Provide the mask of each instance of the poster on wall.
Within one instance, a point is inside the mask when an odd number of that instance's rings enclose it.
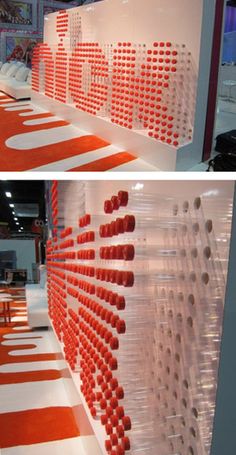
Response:
[[[49,14],[52,13],[57,12],[61,10],[72,8],[75,6],[73,5],[69,5],[66,3],[55,1],[47,1],[41,0],[40,3],[39,25],[39,29],[42,30],[43,30],[44,22],[44,16]]]
[[[15,60],[23,62],[27,67],[31,68],[32,64],[32,57],[34,48],[38,43],[42,42],[42,36],[35,34],[27,35],[23,33],[15,32],[2,32],[1,35],[1,57],[2,61],[8,61]]]
[[[37,29],[37,2],[34,0],[26,0],[22,1],[16,0],[0,0],[0,29],[16,29],[32,31]]]

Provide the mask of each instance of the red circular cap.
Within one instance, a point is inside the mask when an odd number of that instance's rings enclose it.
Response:
[[[122,387],[120,386],[118,386],[115,390],[116,397],[119,399],[123,399],[124,397],[124,391]]]
[[[112,426],[116,427],[118,425],[119,421],[118,417],[116,416],[118,415],[112,414],[110,417],[110,419]]]
[[[118,405],[118,401],[116,397],[112,397],[110,401],[110,406],[114,409],[116,409]]]
[[[119,445],[116,446],[116,455],[124,455],[125,453],[125,451],[123,447],[119,444]],[[120,438],[118,431],[117,433]]]
[[[112,231],[111,226],[108,222],[104,227],[104,236],[107,237],[112,237]]]
[[[118,365],[117,364],[117,359],[115,357],[111,357],[109,361],[109,365],[111,369],[112,370],[116,370]]]
[[[133,272],[128,271],[124,271],[126,272],[123,272],[123,286],[128,287],[132,287],[134,283],[134,276]]]
[[[113,205],[113,210],[118,210],[120,206],[120,198],[119,200],[118,196],[112,196],[111,201]]]
[[[119,334],[125,333],[126,331],[126,325],[124,320],[121,320],[119,319],[116,324],[116,329]]]
[[[119,320],[119,316],[115,314],[113,314],[111,318],[111,325],[114,329],[115,328],[118,320]]]
[[[118,293],[111,292],[109,296],[109,302],[111,306],[116,305],[116,300],[118,295],[116,294]]]
[[[125,437],[124,436],[124,427],[122,425],[118,425],[116,428],[116,431],[119,438]]]
[[[112,236],[118,235],[118,233],[119,233],[117,229],[116,223],[117,222],[113,221],[111,223],[111,228]]]
[[[112,449],[112,445],[110,440],[105,440],[105,447],[108,452]]]
[[[97,411],[96,413],[96,408],[92,406],[90,409],[90,410],[92,417],[96,417]]]
[[[100,237],[104,238],[105,236],[105,226],[103,225],[101,225],[99,229],[99,233]]]
[[[134,259],[135,253],[135,249],[134,245],[130,245],[132,244],[128,245],[124,245],[123,250],[123,257],[125,261],[130,261]]]
[[[108,421],[108,416],[106,414],[102,414],[104,415],[101,415],[101,421],[102,425],[106,425]]]
[[[116,284],[118,285],[122,285],[123,283],[123,273],[122,271],[118,271],[117,269],[116,274]]]
[[[124,223],[122,218],[117,218],[115,222],[116,224],[116,226],[117,234],[121,234],[124,233]]]
[[[125,436],[126,437],[123,437],[121,441],[122,441],[122,445],[125,450],[130,450],[130,442],[129,438]]]
[[[118,444],[118,438],[116,434],[114,433],[110,435],[110,439],[113,446]]]
[[[104,394],[106,399],[109,400],[107,399],[111,399],[112,395],[112,393],[111,389],[106,389]]]
[[[110,381],[110,386],[112,390],[115,390],[118,386],[118,380],[116,378],[112,378]]]
[[[123,418],[124,416],[124,410],[123,406],[117,406],[116,411],[116,413],[119,419]]]
[[[107,331],[105,335],[105,342],[106,340],[107,344],[112,336],[112,332],[108,331]]]
[[[117,350],[119,347],[119,341],[117,337],[112,337],[110,340],[110,346],[112,350]]]
[[[104,410],[105,408],[106,410],[107,404],[107,403],[105,399],[101,399],[100,402],[100,408]]]
[[[107,382],[108,382],[112,379],[112,375],[111,370],[110,372],[109,370],[105,372],[104,376]]]
[[[127,431],[131,429],[131,420],[129,416],[125,416],[122,418],[122,422],[124,426],[124,429]]]
[[[90,214],[86,214],[85,217],[86,225],[92,224],[91,223],[91,215]]]
[[[102,398],[102,393],[101,392],[97,392],[96,395],[97,402],[98,400],[99,402]]]
[[[88,241],[90,242],[94,242],[95,238],[95,232],[93,231],[89,231],[88,234]]]
[[[113,408],[112,410],[111,406],[108,406],[106,410],[106,413],[109,418],[113,413]]]
[[[104,203],[104,212],[108,214],[114,213],[113,212],[113,205],[111,201],[112,200],[106,200]]]
[[[111,435],[113,430],[113,428],[112,424],[108,423],[105,425],[105,428],[107,435]]]
[[[118,310],[122,310],[125,309],[126,304],[125,300],[126,299],[122,296],[117,295],[116,300],[116,306]]]
[[[116,250],[116,259],[122,260],[123,258],[123,250],[124,246],[122,245],[117,245]]]
[[[110,280],[108,280],[112,283],[116,283],[116,270],[111,270],[110,273]]]
[[[119,191],[118,194],[118,196],[120,203],[121,206],[127,206],[129,198],[129,195],[127,191]]]
[[[126,215],[124,218],[124,231],[127,232],[133,232],[135,229],[135,216],[131,215]]]

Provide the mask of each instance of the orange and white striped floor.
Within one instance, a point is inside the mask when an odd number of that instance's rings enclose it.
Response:
[[[17,101],[0,92],[0,171],[38,171],[47,172],[66,171],[77,172],[88,171],[92,172],[99,171],[158,171],[155,167],[136,157],[130,152],[113,145],[99,137],[89,134],[58,117],[28,101]]]
[[[48,455],[54,453],[58,455],[101,455],[101,452],[68,370],[60,352],[54,335],[51,330],[31,330],[27,324],[26,303],[22,301],[15,301],[12,305],[12,322],[5,327],[2,318],[0,319],[0,455]]]

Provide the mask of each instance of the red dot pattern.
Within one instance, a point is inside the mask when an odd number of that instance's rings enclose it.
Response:
[[[54,61],[52,52],[49,46],[46,44],[39,43],[39,44],[35,46],[32,61],[32,89],[37,92],[44,91],[46,96],[51,97],[49,98],[54,98]],[[44,77],[42,77],[41,64],[44,63],[45,72]],[[39,86],[43,82],[44,87]]]
[[[60,38],[64,38],[69,29],[69,15],[67,11],[66,11],[63,10],[58,12],[56,20],[56,30]]]
[[[134,85],[136,71],[137,59],[137,51],[133,48],[131,43],[125,43],[118,43],[118,48],[114,49],[113,62],[112,92],[111,121],[126,128],[133,129],[134,102],[136,93],[135,84]]]
[[[92,115],[97,115],[122,127],[130,129],[172,146],[177,147],[192,140],[196,98],[196,77],[191,55],[184,46],[174,44],[170,42],[154,42],[152,46],[148,47],[144,44],[137,44],[129,42],[120,42],[114,45],[108,44],[101,45],[96,42],[78,42],[72,22],[71,31],[69,24],[69,13],[61,11],[57,17],[58,47],[52,58],[52,52],[46,43],[36,48],[33,67],[33,90],[39,91],[39,82],[44,76],[40,70],[39,61],[45,61],[45,95],[62,102],[73,104],[78,109]],[[65,40],[67,36],[70,46]]]
[[[102,50],[98,43],[78,43],[70,59],[69,70],[69,87],[73,101],[78,109],[94,115],[98,114],[101,109],[107,102],[108,86],[107,80],[108,78],[108,63]],[[83,71],[87,64],[88,68],[87,71]]]
[[[125,395],[125,391],[115,375],[119,365],[115,354],[119,349],[120,339],[126,331],[126,325],[122,315],[126,302],[122,292],[123,286],[132,286],[135,278],[132,271],[102,268],[97,266],[96,258],[108,254],[111,259],[116,258],[118,253],[122,252],[124,261],[125,250],[134,252],[134,247],[130,245],[116,245],[111,252],[111,246],[104,246],[97,250],[85,244],[92,245],[99,237],[99,231],[85,231],[93,228],[93,217],[88,214],[79,219],[79,225],[82,232],[78,235],[74,233],[74,228],[68,227],[58,230],[58,182],[53,182],[51,189],[51,197],[52,217],[54,225],[53,236],[47,243],[48,300],[49,304],[49,314],[56,333],[63,347],[65,358],[72,370],[79,371],[81,382],[81,391],[85,399],[92,417],[100,420],[106,434],[104,445],[108,453],[125,453],[129,446],[129,440],[127,433],[131,427],[131,420],[125,413],[122,401]],[[117,283],[121,292],[115,292],[106,287],[106,282]],[[118,210],[116,195],[112,198],[114,210]],[[93,236],[85,236],[92,232]],[[72,248],[71,252],[66,250]]]

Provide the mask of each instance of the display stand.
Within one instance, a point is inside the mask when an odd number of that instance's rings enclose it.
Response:
[[[63,118],[87,132],[100,136],[125,150],[131,150],[134,155],[143,159],[160,170],[186,170],[201,161],[207,105],[208,86],[215,7],[215,2],[179,0],[167,8],[164,0],[149,0],[144,7],[143,2],[134,0],[125,3],[120,0],[108,0],[72,9],[66,12],[51,14],[46,18],[44,28],[44,44],[37,47],[34,56],[32,101],[36,104]],[[132,54],[123,54],[123,60],[119,61],[120,53],[128,51]],[[99,59],[95,58],[97,50],[99,54]],[[158,85],[152,86],[152,82]]]

